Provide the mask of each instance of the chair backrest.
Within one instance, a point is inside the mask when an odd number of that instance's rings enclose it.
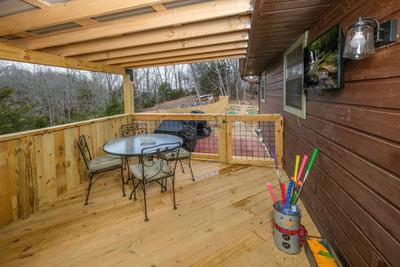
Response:
[[[181,147],[181,143],[180,142],[176,142],[174,143],[168,143],[160,144],[155,146],[147,147],[143,148],[141,151],[140,161],[142,166],[142,174],[144,174],[144,168],[146,167],[150,167],[153,163],[153,159],[156,158],[162,158],[161,154],[163,153],[170,152],[176,153],[175,162],[172,171],[174,175],[176,168],[177,165],[179,152]],[[168,162],[163,160],[162,159],[159,172],[155,173],[152,177],[144,177],[142,178],[150,179],[155,176],[162,172],[166,174],[167,174],[164,167],[168,167]],[[162,164],[167,164],[165,165]]]
[[[87,168],[88,168],[88,164],[91,159],[92,161],[92,158],[87,142],[85,135],[82,135],[78,137],[78,141],[77,144],[83,159]]]
[[[121,134],[123,137],[134,136],[132,135],[143,134],[147,134],[147,124],[145,123],[129,123],[131,124],[122,125],[121,128]]]
[[[165,143],[153,146],[146,147],[142,148],[141,153],[142,156],[158,156],[164,153],[174,151],[179,151],[179,150],[181,147],[182,146],[180,142],[175,142],[173,143]]]
[[[186,150],[190,152],[193,152],[195,149],[197,142],[197,129],[194,127],[190,125],[186,124],[187,125],[184,125],[181,133],[183,141],[183,143],[182,147]]]

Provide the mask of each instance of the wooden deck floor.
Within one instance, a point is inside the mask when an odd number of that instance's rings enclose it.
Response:
[[[272,202],[264,187],[267,181],[275,182],[273,169],[249,166],[231,166],[203,161],[196,161],[193,166],[197,180],[194,184],[186,173],[182,174],[178,170],[177,187],[177,195],[178,209],[173,211],[170,192],[160,194],[158,186],[150,186],[149,207],[149,223],[144,223],[143,217],[142,193],[136,203],[121,197],[118,175],[115,171],[105,175],[95,183],[89,206],[83,206],[85,186],[66,194],[55,203],[28,219],[15,222],[0,230],[0,266],[184,266],[309,266],[303,251],[294,257],[281,252],[273,245],[272,230]],[[304,208],[302,222],[307,228],[310,234],[319,234]]]

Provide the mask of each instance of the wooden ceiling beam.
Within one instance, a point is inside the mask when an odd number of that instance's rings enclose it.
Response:
[[[44,48],[57,46],[96,39],[116,36],[129,33],[151,30],[181,24],[185,24],[215,19],[225,17],[249,13],[252,9],[251,0],[217,0],[213,1],[201,3],[168,10],[155,14],[148,14],[96,24],[98,25],[89,26],[66,32],[13,41],[12,44],[26,49],[35,50]],[[97,4],[97,1],[92,1]]]
[[[98,22],[90,18],[85,18],[87,19],[84,19],[76,21],[74,22],[82,26],[88,26],[93,25],[98,23]]]
[[[152,53],[157,53],[176,50],[180,49],[184,49],[229,43],[248,40],[248,32],[246,31],[244,32],[236,32],[218,35],[209,36],[183,40],[169,42],[150,45],[146,45],[142,46],[102,52],[84,55],[75,58],[88,61],[97,61],[111,59],[134,56],[147,54]]]
[[[51,3],[47,2],[43,0],[22,0],[25,2],[39,8],[43,8],[51,6]]]
[[[119,67],[124,68],[128,68],[142,66],[150,65],[167,64],[165,63],[174,64],[175,62],[190,61],[195,61],[205,59],[211,59],[221,57],[229,57],[234,56],[245,55],[247,50],[245,49],[236,49],[232,50],[219,52],[214,52],[198,54],[173,57],[166,58],[160,59],[147,60],[143,61],[130,62],[119,65]]]
[[[0,36],[7,35],[34,29],[42,28],[75,21],[92,17],[144,7],[175,1],[178,0],[111,0],[113,1],[107,0],[76,0],[65,3],[61,5],[51,5],[45,1],[37,0],[23,0],[26,2],[41,8],[36,10],[16,14],[0,18]]]
[[[169,66],[174,65],[187,64],[204,62],[208,62],[221,60],[232,59],[243,59],[247,56],[243,55],[231,55],[227,56],[215,57],[210,58],[196,59],[179,61],[163,63],[153,64],[143,65],[135,67],[132,68],[147,68],[152,67]]]
[[[64,56],[72,56],[121,49],[125,48],[163,43],[180,40],[183,40],[214,35],[217,40],[217,34],[222,34],[240,31],[245,31],[250,29],[250,20],[249,16],[236,16],[227,18],[208,21],[185,25],[177,27],[172,27],[154,30],[149,32],[141,32],[118,37],[101,39],[92,41],[73,44],[65,46],[46,49],[42,50],[44,52],[56,54]]]
[[[243,49],[247,48],[247,42],[241,41],[243,42],[237,42],[225,44],[220,44],[201,47],[190,48],[164,52],[147,54],[121,58],[105,60],[98,62],[105,65],[115,65],[130,62],[135,62],[140,61],[160,59],[167,58],[193,55],[207,53],[217,52],[238,49]]]
[[[45,8],[53,5],[45,1],[41,0],[22,0],[24,1],[39,8]],[[90,18],[85,18],[83,19],[82,19],[75,21],[74,22],[82,26],[87,26],[96,24],[98,22]],[[21,32],[13,34],[14,35],[26,38],[31,37],[36,35],[33,34],[29,35],[30,32],[23,31],[25,32]]]
[[[36,34],[29,32],[20,32],[22,33],[18,33],[13,36],[16,36],[22,38],[26,38],[34,36],[36,36]]]
[[[17,47],[13,47],[3,43],[0,43],[0,59],[4,60],[8,60],[29,63],[46,65],[60,67],[69,68],[92,71],[101,72],[120,74],[125,74],[124,69],[119,67],[111,66],[107,66],[99,63],[87,62],[80,60],[69,58],[59,56],[45,53],[34,51],[28,51]]]
[[[157,12],[161,12],[166,10],[165,6],[163,4],[159,4],[157,5],[153,5],[152,8]]]

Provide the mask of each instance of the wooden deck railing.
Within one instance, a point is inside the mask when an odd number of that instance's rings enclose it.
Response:
[[[42,129],[0,136],[0,227],[18,218],[26,218],[35,213],[42,207],[51,202],[58,196],[75,188],[86,180],[86,172],[77,148],[76,141],[80,134],[87,135],[90,148],[94,156],[102,155],[102,144],[110,139],[118,137],[120,133],[120,125],[125,124],[131,119],[131,115],[119,115],[110,117]]]
[[[153,132],[163,120],[188,121],[199,121],[206,122],[211,131],[207,136],[200,137],[193,157],[198,159],[215,160],[226,163],[237,164],[272,165],[269,147],[274,144],[278,159],[281,163],[283,147],[282,119],[280,115],[270,114],[241,116],[220,114],[187,114],[153,113],[137,113],[130,115],[120,115],[41,129],[0,136],[0,227],[20,218],[26,218],[52,203],[58,196],[73,189],[86,180],[86,172],[75,142],[80,134],[86,134],[92,154],[96,156],[103,155],[102,146],[106,141],[120,136],[120,126],[134,121],[146,123],[149,133]]]

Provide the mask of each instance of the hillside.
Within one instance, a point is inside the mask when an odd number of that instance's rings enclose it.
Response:
[[[198,100],[198,99],[196,95],[190,95],[192,96],[188,96],[177,99],[164,102],[156,105],[150,108],[144,109],[143,113],[144,112],[148,112],[162,110],[166,109],[177,108],[180,106],[188,107],[194,105],[192,104]]]

